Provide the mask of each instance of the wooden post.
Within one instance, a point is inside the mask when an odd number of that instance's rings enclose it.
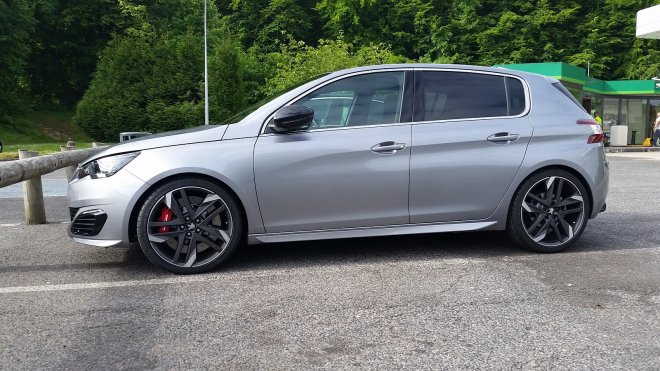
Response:
[[[65,170],[67,181],[71,181],[71,179],[77,167],[77,165],[73,165],[65,167]],[[65,152],[75,150],[75,147],[64,146],[60,146],[61,152]]]
[[[26,225],[46,224],[45,208],[44,204],[42,186],[41,177],[38,176],[23,182],[23,189],[24,205],[26,217]],[[19,150],[19,159],[24,159],[39,156],[37,151]]]
[[[97,148],[105,146],[105,144],[100,142],[93,142],[92,144],[92,148]]]

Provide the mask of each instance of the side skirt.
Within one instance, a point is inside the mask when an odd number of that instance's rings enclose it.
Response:
[[[312,231],[257,234],[248,235],[248,244],[268,243],[302,241],[332,239],[364,237],[388,236],[393,235],[416,234],[447,232],[474,231],[483,229],[494,226],[497,222],[495,221],[487,222],[472,222],[450,223],[430,223],[422,224],[356,228]]]

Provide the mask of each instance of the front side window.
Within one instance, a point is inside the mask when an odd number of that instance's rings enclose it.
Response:
[[[465,72],[431,71],[417,71],[415,76],[417,88],[415,99],[415,121],[432,121],[511,116],[517,115],[525,111],[525,93],[521,82],[517,79],[494,75]]]
[[[329,84],[306,95],[292,104],[307,106],[314,110],[314,121],[309,130],[343,127],[387,124],[400,122],[404,78],[403,72],[380,72],[349,77]]]

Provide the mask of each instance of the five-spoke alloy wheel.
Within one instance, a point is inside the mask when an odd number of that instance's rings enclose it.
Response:
[[[232,196],[217,184],[201,179],[182,179],[166,183],[151,193],[143,205],[138,217],[138,237],[142,250],[153,263],[169,271],[180,274],[204,272],[215,268],[228,258],[235,249],[241,237],[242,223],[240,211]]]
[[[586,227],[590,208],[587,193],[581,181],[570,173],[562,170],[546,170],[532,176],[521,185],[513,199],[509,213],[507,229],[511,238],[519,245],[525,248],[540,252],[557,252],[565,249],[578,239]]]

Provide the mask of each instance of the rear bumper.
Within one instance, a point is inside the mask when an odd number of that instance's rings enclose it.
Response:
[[[604,147],[601,142],[601,146],[593,146],[587,151],[582,172],[587,178],[591,191],[593,205],[591,211],[590,219],[595,218],[598,214],[606,209],[606,201],[609,189],[609,163],[605,154]]]

